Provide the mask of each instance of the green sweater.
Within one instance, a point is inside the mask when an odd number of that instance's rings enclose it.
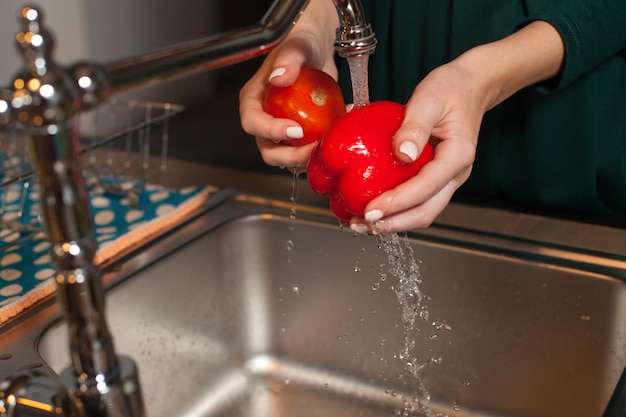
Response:
[[[379,44],[370,61],[370,95],[372,101],[387,99],[405,103],[420,80],[432,69],[453,59],[472,47],[505,37],[532,20],[546,20],[558,29],[564,39],[566,56],[562,75],[557,79],[521,91],[486,114],[481,129],[475,163],[470,179],[457,191],[457,196],[512,206],[516,208],[547,211],[557,215],[596,215],[626,219],[626,0],[363,0],[366,16],[376,33]],[[346,65],[341,63],[342,80],[348,79]]]

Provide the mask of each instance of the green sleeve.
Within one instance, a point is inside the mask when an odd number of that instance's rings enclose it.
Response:
[[[553,25],[559,32],[563,39],[566,53],[562,74],[555,84],[550,85],[550,89],[556,89],[565,86],[621,51],[623,54],[626,47],[626,0],[566,0],[554,2],[547,2],[543,0],[527,0],[528,14],[529,20],[543,20]]]

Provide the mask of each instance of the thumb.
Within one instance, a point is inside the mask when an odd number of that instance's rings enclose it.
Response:
[[[396,157],[402,161],[408,163],[413,162],[417,159],[428,142],[431,136],[433,129],[441,119],[441,114],[435,107],[422,104],[413,103],[409,102],[406,107],[403,121],[400,127],[393,137],[393,146]]]
[[[312,52],[311,53],[312,46],[298,37],[287,38],[275,52],[275,56],[272,65],[272,69],[268,76],[268,82],[273,85],[281,87],[285,87],[293,84],[297,78],[302,67],[306,65],[310,66],[314,63],[310,63]]]

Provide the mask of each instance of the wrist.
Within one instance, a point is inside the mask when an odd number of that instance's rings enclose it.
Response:
[[[320,54],[327,59],[334,57],[334,49],[333,45],[336,30],[339,24],[338,16],[335,8],[332,2],[327,0],[311,0],[296,23],[288,36],[300,38],[305,40],[312,41],[317,44]]]

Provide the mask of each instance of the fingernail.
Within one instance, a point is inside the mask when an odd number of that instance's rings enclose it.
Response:
[[[285,132],[286,136],[290,139],[299,139],[304,137],[302,136],[304,136],[302,127],[296,126],[298,127],[288,127]]]
[[[354,108],[354,104],[352,103],[346,105],[346,112],[349,112],[353,110]]]
[[[371,223],[377,222],[379,220],[383,217],[383,212],[379,210],[373,210],[368,212],[366,212],[364,217],[366,221],[367,221]]]
[[[400,153],[401,153],[408,157],[411,161],[415,161],[417,159],[418,153],[418,149],[416,145],[412,142],[410,141],[406,141],[402,143],[401,144],[399,148]]]
[[[281,76],[285,74],[286,70],[285,68],[281,67],[280,67],[273,70],[269,77],[269,81],[278,76]]]
[[[353,223],[350,225],[350,229],[355,232],[361,234],[367,234],[369,231],[368,227],[364,224],[360,223]]]

